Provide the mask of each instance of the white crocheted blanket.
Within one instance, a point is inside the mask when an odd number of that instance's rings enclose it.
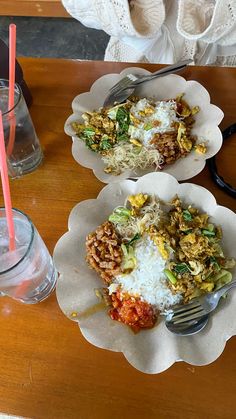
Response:
[[[236,0],[129,0],[61,0],[65,7],[70,14],[86,26],[103,30],[111,36],[104,59],[119,61],[127,61],[172,62],[184,58],[191,58],[198,64],[236,65]]]

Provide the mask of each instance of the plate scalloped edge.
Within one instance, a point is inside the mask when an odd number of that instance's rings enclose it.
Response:
[[[184,200],[191,204],[201,203],[201,209],[209,213],[215,222],[222,224],[224,235],[224,248],[229,256],[234,256],[236,236],[236,214],[227,208],[217,205],[214,196],[206,189],[200,186],[189,183],[180,184],[171,176],[165,173],[149,173],[135,182],[127,180],[114,184],[106,185],[99,194],[97,198],[81,202],[74,207],[69,217],[69,231],[59,239],[54,251],[54,258],[56,266],[61,275],[57,284],[56,293],[59,305],[64,314],[72,320],[71,313],[76,312],[81,313],[98,302],[93,289],[101,286],[101,281],[97,274],[89,268],[85,260],[85,236],[103,222],[115,206],[123,203],[126,196],[130,193],[142,192],[155,193],[163,199],[168,200],[177,193]],[[227,340],[236,333],[236,320],[234,323],[234,307],[236,303],[236,294],[232,292],[223,303],[224,307],[216,310],[209,323],[203,331],[196,335],[188,337],[179,337],[172,334],[165,328],[164,322],[160,322],[157,327],[150,330],[142,331],[135,335],[127,327],[110,319],[106,312],[100,311],[86,318],[81,317],[78,323],[81,331],[86,340],[98,347],[118,352],[122,352],[129,363],[139,370],[151,374],[158,373],[167,369],[175,362],[184,361],[193,365],[206,365],[217,359],[223,351]]]

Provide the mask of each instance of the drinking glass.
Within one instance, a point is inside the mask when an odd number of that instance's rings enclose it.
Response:
[[[15,241],[16,247],[14,251],[9,251],[9,239],[5,208],[0,208],[0,296],[6,295],[27,304],[31,304],[39,302],[43,300],[49,296],[55,287],[58,275],[51,256],[46,246],[32,222],[28,216],[17,209],[13,209],[13,217],[15,229]]]
[[[37,136],[26,104],[20,86],[15,83],[14,92],[14,107],[8,111],[9,85],[9,81],[4,79],[0,79],[0,109],[2,113],[5,143],[6,147],[8,170],[9,176],[13,178],[19,177],[36,169],[42,160],[43,156],[39,140]]]

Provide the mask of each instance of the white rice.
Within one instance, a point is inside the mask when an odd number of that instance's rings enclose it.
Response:
[[[109,289],[110,293],[114,292],[116,288],[116,284],[120,285],[122,291],[134,296],[138,296],[141,300],[145,301],[153,306],[158,310],[162,311],[175,304],[179,303],[182,299],[181,294],[172,294],[171,290],[168,287],[166,278],[163,271],[166,265],[166,261],[162,257],[159,252],[157,247],[148,236],[136,243],[135,250],[135,254],[137,266],[130,274],[116,276],[115,283],[110,285]]]
[[[145,98],[140,100],[135,104],[131,108],[131,112],[140,122],[135,126],[130,125],[129,129],[129,133],[133,139],[137,139],[142,142],[142,144],[146,146],[150,146],[149,142],[153,139],[154,134],[172,131],[174,130],[173,126],[173,122],[179,121],[179,119],[176,115],[176,110],[177,106],[175,100],[167,101],[157,101],[154,107],[150,105],[150,102]],[[143,116],[138,113],[151,106],[154,112],[150,115]],[[145,126],[150,123],[151,125],[153,121],[159,121],[159,125],[150,129],[145,130]]]

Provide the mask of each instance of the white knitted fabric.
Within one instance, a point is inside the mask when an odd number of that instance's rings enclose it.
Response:
[[[195,64],[211,64],[236,66],[236,0],[100,0],[62,0],[63,5],[71,15],[86,26],[103,30],[111,36],[105,55],[105,60],[114,61],[172,63],[182,59],[189,58],[193,59]]]
[[[189,39],[196,40],[201,39],[209,43],[214,43],[216,42],[220,45],[236,45],[236,0],[197,0],[199,1],[191,0],[179,0],[179,7],[177,23],[177,29],[183,36]]]

